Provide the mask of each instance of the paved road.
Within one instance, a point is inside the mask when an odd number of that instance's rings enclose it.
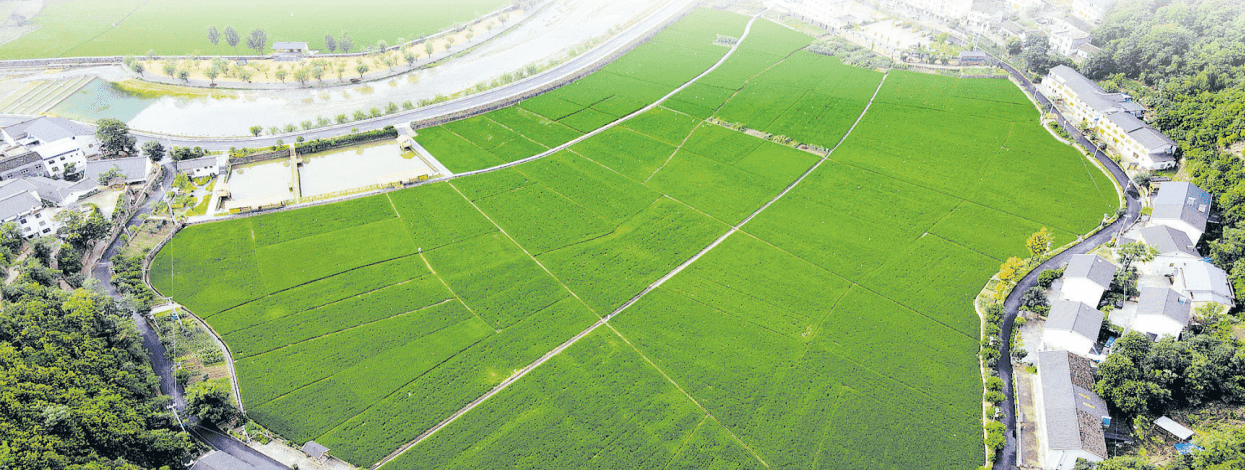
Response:
[[[1056,268],[1065,264],[1072,255],[1084,253],[1108,241],[1114,236],[1136,222],[1140,214],[1140,204],[1138,193],[1126,174],[1117,164],[1088,141],[1073,124],[1068,122],[1056,108],[1054,112],[1060,126],[1076,139],[1077,144],[1089,152],[1108,169],[1121,187],[1125,188],[1126,212],[1113,223],[1096,234],[1045,262],[1020,280],[1004,303],[1006,312],[1000,337],[1009,338],[1020,304],[1020,298],[1026,290],[1036,285],[1038,277],[1043,270]],[[1005,412],[1002,421],[1007,428],[1006,443],[994,465],[994,470],[1012,470],[1018,468],[1017,464],[1016,405],[1014,397],[1010,343],[1004,340],[1001,349],[1001,358],[997,366],[997,373],[1004,383],[1003,392],[1006,398],[1000,407]],[[1001,66],[1020,82],[1024,91],[1034,97],[1044,109],[1052,109],[1050,101],[1036,90],[1036,86],[1014,68],[1000,61]]]
[[[186,407],[184,392],[177,384],[173,375],[174,365],[167,357],[165,349],[156,332],[139,312],[134,312],[132,315],[153,368],[160,380],[160,391],[172,398],[174,407],[184,420],[189,418],[182,413]],[[223,433],[197,424],[191,424],[187,429],[202,439],[215,449],[228,453],[239,461],[250,465],[250,468],[239,468],[235,470],[289,470],[285,466]],[[167,189],[171,187],[175,173],[170,162],[167,158],[162,164],[166,167],[165,176],[158,187],[131,219],[127,221],[127,226],[132,228],[141,225],[140,215],[151,213],[153,205],[164,197]],[[119,240],[114,240],[105,252],[103,260],[91,269],[91,276],[101,281],[107,293],[115,298],[120,299],[120,295],[111,283],[111,257],[118,253],[122,245]]]
[[[255,137],[193,137],[171,136],[136,130],[130,131],[142,142],[149,140],[158,140],[168,146],[192,147],[199,146],[209,150],[226,150],[232,147],[262,148],[274,145],[278,139],[290,144],[299,135],[307,140],[326,139],[347,134],[354,128],[363,131],[379,129],[389,125],[397,126],[412,121],[438,117],[513,99],[575,75],[624,48],[633,42],[644,37],[670,20],[676,18],[685,10],[694,4],[696,0],[676,0],[670,2],[633,26],[598,46],[556,67],[526,79],[455,100],[431,105],[378,118],[283,135]]]

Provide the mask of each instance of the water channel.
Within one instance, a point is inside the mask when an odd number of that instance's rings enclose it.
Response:
[[[401,149],[393,141],[385,141],[348,147],[315,154],[304,155],[298,173],[303,197],[319,196],[371,186],[398,175],[403,175],[402,180],[419,174],[432,175],[437,171],[414,152]],[[232,199],[236,201],[274,197],[294,198],[291,188],[292,175],[289,158],[234,166],[230,174],[229,185]]]

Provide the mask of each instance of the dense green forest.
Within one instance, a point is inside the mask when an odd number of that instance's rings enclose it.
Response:
[[[118,469],[183,468],[195,446],[180,428],[167,408],[169,398],[157,395],[158,381],[147,362],[132,317],[102,292],[88,289],[69,291],[29,283],[19,287],[7,287],[0,311],[0,469]]]
[[[1230,273],[1239,300],[1245,300],[1245,172],[1238,143],[1245,141],[1245,3],[1231,0],[1118,1],[1106,19],[1094,32],[1094,43],[1103,49],[1084,63],[1080,70],[1088,77],[1104,81],[1105,89],[1120,88],[1133,94],[1152,111],[1152,124],[1180,143],[1186,172],[1191,181],[1215,195],[1223,230],[1216,227],[1203,239],[1215,263]]]

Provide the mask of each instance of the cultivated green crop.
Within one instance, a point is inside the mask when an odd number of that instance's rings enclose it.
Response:
[[[832,58],[799,51],[810,39],[762,19],[742,46],[740,60],[707,76],[718,89],[701,88],[553,155],[506,169],[342,203],[187,228],[157,256],[152,273],[155,286],[201,312],[234,348],[244,399],[256,419],[298,441],[314,439],[355,465],[373,464],[633,298],[806,176],[753,220],[601,327],[390,463],[396,468],[723,467],[938,468],[976,468],[982,455],[977,337],[980,322],[970,302],[1002,260],[1023,250],[1024,237],[1042,227],[1054,230],[1057,245],[1091,229],[1117,202],[1111,181],[1076,152],[1048,137],[1022,93],[1003,80],[975,80],[853,69]],[[593,78],[497,112],[420,131],[421,142],[455,171],[490,167],[538,153],[596,128],[580,113],[610,121],[659,92],[599,89],[645,81],[671,89],[696,74],[695,67],[663,61],[662,54],[677,54],[705,70],[726,48],[701,42],[742,33],[742,16],[699,10]],[[835,151],[792,148],[701,120],[711,116],[828,149],[843,141]]]

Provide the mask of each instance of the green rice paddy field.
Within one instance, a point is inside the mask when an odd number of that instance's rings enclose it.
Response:
[[[247,410],[255,420],[299,443],[314,439],[351,464],[370,466],[619,307],[743,221],[820,162],[822,157],[704,122],[710,116],[830,148],[843,139],[877,90],[877,97],[845,142],[793,189],[695,262],[610,321],[388,464],[392,468],[975,468],[983,463],[977,318],[970,301],[1006,257],[1021,254],[1025,237],[1043,226],[1054,230],[1059,245],[1090,229],[1118,203],[1112,182],[1074,150],[1049,137],[1024,95],[1009,82],[862,70],[801,50],[812,39],[760,19],[735,54],[711,74],[651,111],[547,157],[511,168],[335,204],[187,227],[157,255],[150,274],[154,285],[204,318],[231,345]],[[421,143],[455,172],[486,168],[543,152],[654,101],[717,62],[728,49],[709,44],[717,34],[740,37],[747,17],[700,9],[620,60],[584,80],[507,109],[419,132]]]
[[[193,0],[48,0],[43,10],[30,21],[40,28],[0,47],[0,59],[120,55],[143,55],[152,50],[161,55],[220,54],[250,54],[244,41],[254,27],[266,30],[270,45],[277,41],[306,41],[312,49],[322,50],[325,33],[340,37],[343,31],[348,33],[358,47],[376,44],[380,39],[392,44],[399,38],[412,38],[431,34],[457,23],[469,21],[503,6],[508,2],[496,0],[370,0],[364,9],[348,3],[312,2],[293,0],[219,0],[208,2]],[[243,38],[237,52],[222,39],[216,47],[207,40],[208,26],[216,26],[222,35],[226,26],[233,26]]]

